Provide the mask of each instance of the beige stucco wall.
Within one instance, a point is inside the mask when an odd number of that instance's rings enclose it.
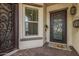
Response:
[[[76,17],[79,18],[79,4],[75,5],[77,6],[77,14],[75,16],[71,16],[70,13],[70,6],[71,8],[72,4],[54,4],[56,5],[48,6],[47,9],[47,23],[48,27],[47,36],[47,42],[50,42],[50,12],[49,14],[50,11],[61,10],[64,8],[68,8],[67,13],[67,45],[69,46],[73,46],[77,51],[79,54],[79,29],[73,28],[73,21]]]
[[[72,35],[73,33],[72,40],[73,46],[77,51],[79,54],[79,28],[74,28],[73,26],[73,30]],[[79,3],[77,6],[77,13],[73,18],[73,20],[78,19],[79,19]]]

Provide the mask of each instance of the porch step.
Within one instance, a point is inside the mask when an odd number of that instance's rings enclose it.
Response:
[[[47,45],[50,47],[59,49],[72,51],[70,48],[70,47],[67,46],[67,44],[58,43],[54,42],[50,43]]]

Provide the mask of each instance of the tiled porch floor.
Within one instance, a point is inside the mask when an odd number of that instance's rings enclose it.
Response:
[[[57,49],[53,48],[45,47],[39,47],[41,48],[36,48],[28,49],[20,50],[10,56],[78,56],[78,54],[74,51],[70,51]]]

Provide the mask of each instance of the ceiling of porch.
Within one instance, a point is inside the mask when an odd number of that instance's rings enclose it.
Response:
[[[44,3],[44,5],[49,6],[57,4],[58,3]]]
[[[58,3],[23,3],[26,4],[39,7],[45,6],[49,6],[57,4]]]

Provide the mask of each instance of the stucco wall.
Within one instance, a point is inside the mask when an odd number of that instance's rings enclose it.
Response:
[[[73,46],[77,51],[79,54],[79,28],[74,28],[73,26],[73,33],[72,31],[73,37],[72,36],[73,39],[72,40]],[[73,20],[78,19],[79,19],[79,3],[77,6],[77,13],[73,18]]]
[[[25,14],[23,8],[23,4],[19,4],[19,48],[22,49],[32,48],[39,47],[43,46],[43,9],[42,7],[39,8],[40,7],[35,7],[33,8],[38,8],[39,11],[39,17],[38,20],[39,18],[38,23],[38,35],[34,36],[25,36],[24,31],[25,33],[24,20],[24,16],[23,15]],[[27,41],[28,40],[24,41],[21,41],[21,39],[34,38],[35,38],[36,36],[36,38],[41,37],[42,39],[38,40],[40,39],[35,40],[31,40]],[[32,7],[34,6],[25,5],[28,7]]]

